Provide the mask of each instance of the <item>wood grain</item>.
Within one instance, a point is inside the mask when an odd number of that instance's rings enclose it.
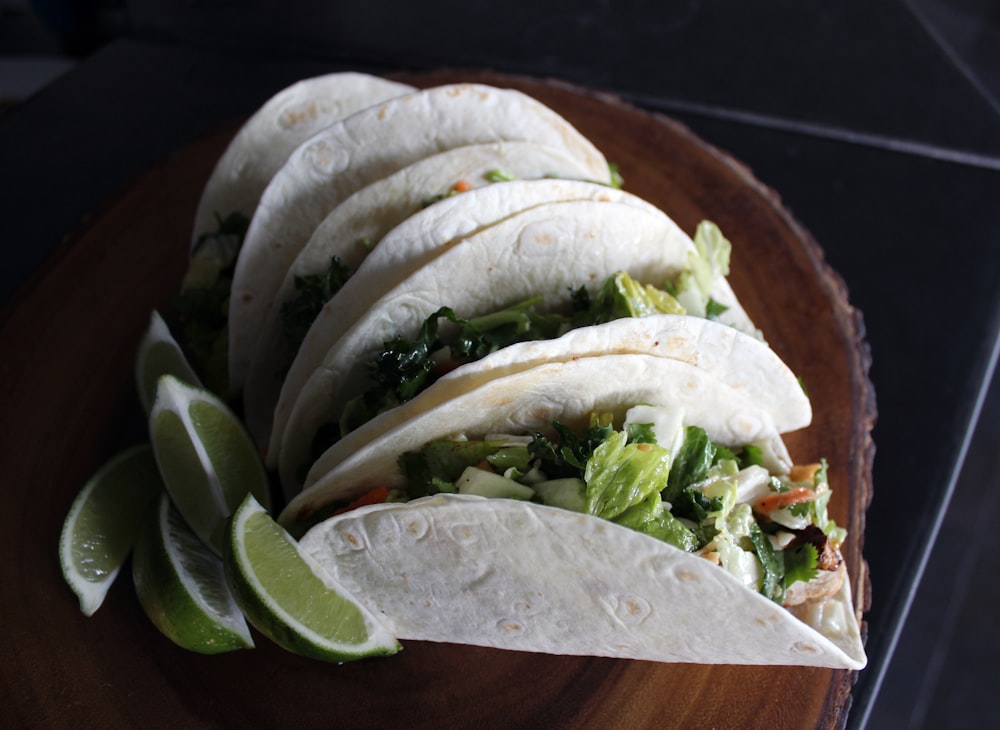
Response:
[[[767,728],[836,727],[844,721],[852,678],[851,672],[807,668],[674,665],[596,658],[560,657],[414,642],[395,658],[330,667],[287,654],[258,636],[258,650],[215,657],[193,655],[173,646],[146,621],[127,578],[116,583],[104,607],[90,620],[82,616],[60,573],[56,549],[62,519],[81,484],[118,447],[145,439],[131,377],[132,351],[153,307],[163,306],[176,290],[186,264],[187,242],[200,189],[235,129],[224,129],[179,151],[92,215],[19,295],[0,321],[0,425],[6,519],[0,538],[0,610],[5,626],[0,638],[0,703],[10,727],[371,727],[457,728],[472,727],[664,727]],[[734,243],[732,284],[747,310],[775,348],[804,380],[816,410],[813,426],[787,438],[793,457],[801,461],[827,457],[832,465],[833,517],[851,531],[845,552],[859,610],[869,596],[862,546],[865,512],[871,497],[872,429],[875,409],[861,315],[851,307],[843,281],[825,264],[820,247],[746,168],[670,120],[559,83],[481,73],[443,71],[404,78],[424,87],[451,80],[473,80],[521,88],[566,116],[622,169],[627,189],[662,207],[689,233],[702,218],[715,220]]]

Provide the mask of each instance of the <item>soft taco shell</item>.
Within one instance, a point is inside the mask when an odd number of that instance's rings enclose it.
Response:
[[[235,211],[251,218],[263,191],[274,175],[297,146],[325,126],[374,104],[415,91],[411,86],[356,72],[342,72],[302,80],[280,91],[259,108],[239,130],[216,165],[204,189],[196,212],[192,241],[192,246],[201,235],[216,230],[216,216],[224,217]]]
[[[811,406],[795,375],[765,343],[730,327],[710,320],[682,315],[651,315],[646,317],[615,320],[609,323],[573,330],[557,339],[515,344],[451,372],[414,399],[378,416],[347,435],[328,449],[313,466],[306,481],[308,485],[382,435],[425,412],[438,408],[453,409],[451,401],[489,382],[546,364],[612,355],[639,354],[676,360],[697,368],[769,416],[777,432],[783,433],[807,426],[811,420]]]
[[[745,586],[724,569],[649,536],[598,518],[526,502],[455,495],[439,495],[412,502],[363,508],[321,523],[305,535],[300,544],[353,596],[378,614],[397,638],[469,644],[535,652],[707,664],[796,665],[859,669],[867,664],[846,579],[837,593],[803,614],[812,626]]]
[[[457,393],[437,407],[427,409],[369,439],[362,432],[367,427],[376,432],[376,419],[349,436],[351,448],[334,446],[315,463],[306,478],[306,488],[289,502],[280,517],[285,524],[305,521],[320,509],[336,502],[350,500],[378,486],[397,488],[405,481],[396,459],[404,452],[419,449],[432,440],[452,438],[482,438],[489,434],[516,434],[551,433],[554,419],[576,429],[586,425],[592,412],[610,413],[620,420],[632,405],[645,404],[683,408],[686,423],[700,426],[713,441],[731,447],[754,443],[766,444],[765,453],[773,455],[773,461],[765,464],[773,473],[785,473],[790,465],[788,454],[767,410],[705,370],[681,360],[630,353],[589,357],[549,363],[490,380],[470,391]]]

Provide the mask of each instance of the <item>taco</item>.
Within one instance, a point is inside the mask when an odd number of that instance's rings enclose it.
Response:
[[[219,219],[238,213],[249,219],[253,214],[262,193],[273,176],[297,146],[325,126],[370,106],[414,91],[412,86],[357,72],[342,72],[329,74],[300,81],[280,91],[259,108],[239,130],[217,163],[203,190],[196,213],[192,241],[193,247],[202,236],[215,230]]]
[[[293,494],[302,482],[301,469],[316,453],[317,432],[327,423],[339,423],[349,398],[368,389],[370,368],[397,360],[408,366],[413,357],[406,350],[419,349],[435,337],[437,311],[444,306],[445,328],[461,317],[479,332],[491,322],[501,325],[509,340],[551,338],[584,316],[611,317],[659,311],[718,316],[719,320],[748,331],[756,331],[723,277],[728,270],[728,242],[718,233],[703,235],[701,250],[665,215],[654,208],[638,207],[621,202],[565,201],[531,207],[456,243],[383,295],[332,346],[298,392],[291,391],[296,381],[287,379],[279,401],[267,457],[270,464],[277,464],[287,494]],[[349,294],[343,290],[327,305],[332,309]],[[469,355],[473,360],[489,343],[481,343]],[[659,287],[673,288],[675,297]],[[353,279],[361,286],[361,272]]]
[[[367,185],[432,154],[462,146],[503,141],[529,141],[561,149],[582,161],[589,171],[587,178],[609,183],[611,171],[601,153],[558,114],[518,91],[467,84],[438,87],[399,97],[364,110],[329,126],[300,145],[266,187],[245,238],[235,269],[229,303],[229,388],[232,393],[240,392],[255,349],[257,334],[289,267],[322,220],[348,196]]]
[[[342,202],[320,223],[287,272],[264,319],[243,392],[247,422],[258,443],[268,444],[273,411],[287,370],[313,320],[322,312],[323,304],[337,291],[368,256],[380,253],[366,269],[365,284],[354,296],[343,298],[327,324],[316,328],[326,339],[312,345],[327,350],[339,323],[352,320],[367,308],[361,303],[374,301],[373,295],[398,282],[405,264],[414,269],[447,243],[531,205],[570,198],[619,199],[626,196],[597,183],[570,182],[587,176],[591,171],[562,150],[530,142],[502,142],[462,147],[427,157],[359,190]],[[516,183],[501,191],[478,194],[484,186],[512,182]],[[310,371],[319,363],[304,356],[297,372]],[[428,211],[434,203],[461,199],[443,207],[446,212]],[[388,239],[385,251],[379,241],[395,226],[401,227]],[[638,205],[649,206],[633,196],[627,197]],[[354,313],[345,312],[345,299]]]
[[[307,489],[345,461],[387,432],[428,411],[441,407],[489,382],[527,371],[542,365],[610,355],[639,354],[674,360],[693,366],[736,393],[754,408],[767,414],[777,434],[804,428],[812,421],[811,403],[796,376],[766,344],[731,327],[708,319],[676,314],[651,314],[574,329],[555,339],[515,343],[448,373],[411,400],[379,414],[344,435],[316,459],[303,482]],[[765,453],[774,469],[784,469],[786,460],[780,441],[776,441]]]
[[[327,508],[373,490],[385,501],[319,521],[301,539],[301,546],[354,596],[379,614],[397,638],[463,643],[534,652],[593,655],[676,662],[803,665],[861,669],[866,662],[840,547],[847,534],[826,515],[830,494],[826,463],[793,468],[769,414],[711,373],[683,361],[637,354],[595,356],[542,365],[490,381],[388,430],[332,468],[287,506],[280,519],[294,531]]]

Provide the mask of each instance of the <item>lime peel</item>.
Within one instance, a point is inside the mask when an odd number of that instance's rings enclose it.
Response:
[[[148,617],[164,635],[183,648],[203,654],[215,654],[255,646],[246,622],[226,585],[222,561],[191,531],[164,491],[157,507],[136,544],[133,560],[133,578],[138,598]]]
[[[135,543],[139,529],[163,487],[150,445],[143,444],[128,449],[111,458],[84,485],[74,500],[64,521],[60,539],[59,553],[64,578],[80,600],[80,610],[91,617],[101,605]]]
[[[250,622],[260,631],[285,649],[307,657],[340,663],[365,657],[390,655],[400,650],[400,645],[372,611],[358,602],[323,569],[316,560],[302,550],[294,539],[276,523],[252,496],[248,496],[232,518],[224,558],[226,577],[235,598]]]

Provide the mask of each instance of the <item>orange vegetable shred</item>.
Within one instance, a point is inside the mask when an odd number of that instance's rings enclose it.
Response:
[[[383,485],[375,488],[369,492],[334,512],[334,515],[345,513],[363,506],[382,503],[388,499],[389,495],[389,489]]]

